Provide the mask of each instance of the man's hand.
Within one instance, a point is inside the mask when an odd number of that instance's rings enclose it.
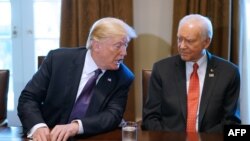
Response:
[[[34,133],[32,137],[33,139],[33,141],[50,141],[50,131],[48,127],[40,127],[42,128],[38,128]]]
[[[74,136],[78,133],[79,127],[78,123],[76,122],[72,122],[72,123],[64,125],[56,125],[52,130],[50,134],[50,141],[67,141],[68,138]]]

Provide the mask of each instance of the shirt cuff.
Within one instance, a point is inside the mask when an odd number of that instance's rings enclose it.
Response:
[[[43,127],[47,127],[48,126],[44,123],[41,123],[37,124],[31,128],[31,129],[27,134],[27,138],[32,138],[33,135],[35,131],[39,128]]]
[[[71,122],[77,122],[79,126],[78,130],[78,134],[83,134],[84,132],[84,130],[81,120],[74,120]]]

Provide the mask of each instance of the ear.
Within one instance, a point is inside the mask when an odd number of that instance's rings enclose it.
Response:
[[[92,40],[91,45],[92,45],[92,49],[95,50],[99,50],[100,46],[99,42],[95,40]]]
[[[211,42],[211,39],[210,38],[206,38],[204,41],[204,46],[206,50],[209,46]]]

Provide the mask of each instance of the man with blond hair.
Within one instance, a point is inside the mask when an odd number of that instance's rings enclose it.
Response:
[[[131,27],[121,20],[116,18],[108,17],[96,21],[91,28],[88,38],[86,48],[61,48],[49,52],[39,69],[23,90],[20,96],[18,106],[18,115],[23,125],[24,133],[34,140],[45,141],[65,141],[70,137],[77,135],[81,135],[85,136],[94,135],[112,130],[118,127],[122,119],[125,110],[129,88],[134,79],[134,74],[122,63],[127,53],[127,47],[130,40],[136,37],[136,33]]]

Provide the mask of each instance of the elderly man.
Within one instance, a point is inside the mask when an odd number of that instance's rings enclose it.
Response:
[[[178,50],[179,54],[159,61],[154,64],[150,80],[148,96],[144,107],[142,128],[149,130],[177,131],[186,132],[222,132],[224,124],[236,124],[240,122],[236,115],[235,116],[240,87],[240,78],[239,71],[237,66],[223,59],[209,53],[207,49],[210,45],[212,39],[213,31],[211,22],[208,18],[198,14],[192,14],[186,16],[180,20],[177,35],[178,41]]]

